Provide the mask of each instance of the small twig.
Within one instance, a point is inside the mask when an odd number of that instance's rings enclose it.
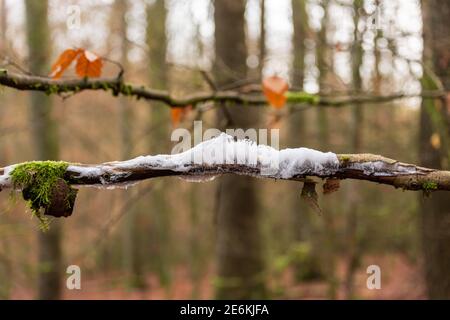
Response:
[[[216,84],[212,78],[212,76],[206,71],[202,70],[200,72],[204,79],[210,87],[214,92],[218,91],[218,88]]]
[[[11,66],[15,68],[19,71],[23,73],[24,74],[28,75],[32,75],[32,73],[24,68],[7,56],[1,55],[3,59],[5,62],[5,66]]]
[[[109,62],[115,65],[119,68],[119,71],[116,77],[118,82],[121,83],[123,78],[124,72],[125,72],[124,68],[120,62],[113,60],[110,59],[105,57],[101,57],[102,60]]]

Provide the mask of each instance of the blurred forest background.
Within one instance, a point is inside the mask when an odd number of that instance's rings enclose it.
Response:
[[[42,233],[22,201],[12,202],[8,192],[0,192],[0,299],[60,298],[67,299],[125,298],[141,299],[205,298],[264,298],[397,299],[450,297],[449,197],[441,192],[430,197],[365,182],[342,181],[340,191],[319,199],[324,212],[321,217],[301,202],[299,183],[269,181],[240,177],[222,177],[210,183],[188,183],[175,178],[148,180],[128,189],[107,190],[82,187],[72,218],[52,220],[50,232]],[[204,75],[208,72],[221,89],[241,83],[260,83],[262,77],[276,74],[288,80],[291,87],[326,95],[420,93],[422,86],[442,86],[449,91],[450,6],[448,1],[388,0],[158,0],[154,1],[98,0],[94,1],[48,0],[32,1],[0,0],[0,63],[2,68],[30,70],[33,74],[48,75],[52,61],[66,48],[81,47],[123,64],[127,81],[167,90],[176,95],[211,90]],[[0,88],[0,166],[31,160],[50,159],[89,163],[126,159],[145,154],[169,153],[174,144],[169,141],[172,126],[168,107],[157,103],[114,96],[101,92],[85,92],[64,98]],[[448,168],[448,161],[439,156],[449,141],[434,131],[423,105],[438,108],[437,102],[416,97],[381,103],[350,105],[337,108],[285,107],[280,114],[271,108],[229,108],[237,127],[280,128],[280,148],[301,146],[339,153],[375,153],[406,162]],[[227,127],[224,116],[212,106],[200,113],[193,110],[180,125],[192,130],[193,119],[203,119],[203,127]],[[66,267],[77,264],[82,270],[82,290],[66,290]],[[382,290],[367,290],[367,266],[379,265],[382,273]],[[104,76],[115,76],[118,68],[113,64],[106,64]],[[422,251],[421,239],[428,245]]]

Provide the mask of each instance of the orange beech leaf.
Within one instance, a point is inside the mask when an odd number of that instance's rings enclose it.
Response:
[[[171,111],[171,118],[172,126],[174,127],[178,126],[181,121],[182,116],[184,107],[172,107],[170,111]]]
[[[76,72],[78,76],[83,77],[100,77],[102,71],[103,63],[102,59],[95,54],[87,50],[83,50],[83,53],[78,56],[76,67]]]
[[[77,57],[83,50],[79,49],[68,49],[61,53],[61,54],[53,65],[52,64],[51,70],[50,77],[54,79],[56,79],[60,78],[63,73]]]
[[[172,126],[175,127],[179,125],[181,121],[183,121],[187,114],[192,111],[192,105],[188,105],[185,107],[172,107],[171,110],[171,118]]]
[[[278,109],[283,107],[286,102],[286,98],[285,94],[288,89],[288,84],[283,78],[276,76],[272,76],[264,79],[262,83],[263,91],[264,94],[269,103],[274,107]]]

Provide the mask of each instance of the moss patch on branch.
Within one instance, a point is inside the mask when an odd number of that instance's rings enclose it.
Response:
[[[424,182],[422,186],[424,190],[433,191],[433,190],[437,190],[437,188],[438,186],[436,182]]]
[[[430,193],[438,189],[438,186],[436,182],[432,182],[428,181],[429,182],[424,182],[422,185],[423,192],[425,197],[428,197],[432,194]]]
[[[64,175],[68,167],[68,163],[59,161],[34,161],[17,165],[11,173],[11,177],[14,188],[22,191],[23,198],[28,202],[33,214],[39,219],[41,228],[45,230],[48,229],[48,219],[43,215],[50,215],[58,217],[71,215],[77,194],[77,190],[71,187],[64,179]],[[40,209],[44,209],[43,214]]]
[[[286,92],[286,97],[289,102],[294,103],[306,103],[310,104],[315,105],[319,104],[320,100],[320,98],[318,95],[306,93],[307,92],[294,92],[288,91],[290,92]]]

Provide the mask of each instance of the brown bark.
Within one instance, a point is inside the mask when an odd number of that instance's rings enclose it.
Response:
[[[265,297],[264,273],[264,263],[260,224],[261,219],[254,181],[248,177],[239,177],[227,176],[220,181],[218,202],[217,223],[217,270],[219,279],[216,294],[219,299],[253,299]],[[215,3],[215,48],[216,52],[215,77],[220,86],[233,81],[231,77],[223,72],[221,66],[222,62],[236,74],[238,78],[243,78],[246,74],[246,57],[247,53],[244,26],[245,1],[241,0],[232,1],[224,0],[219,0]],[[232,122],[231,126],[245,129],[255,127],[257,114],[248,109],[245,110],[236,105],[227,109],[227,115],[222,115],[219,121],[225,118]],[[230,25],[234,27],[230,33]]]
[[[448,195],[442,192],[436,192],[430,199],[420,200],[420,206],[422,213],[422,243],[424,258],[425,276],[429,299],[450,299],[450,277],[449,273],[450,267],[450,235],[448,231],[450,224],[450,203]],[[450,2],[442,0],[423,1],[424,29],[424,61],[426,65],[431,66],[436,75],[446,91],[450,91],[450,56],[449,52],[450,42],[448,31],[448,20],[450,16]],[[430,101],[424,100],[422,104],[420,122],[421,129],[420,134],[420,161],[422,165],[431,166],[437,168],[449,168],[447,145],[438,148],[432,147],[430,139],[433,134],[440,134],[441,141],[448,141],[448,111],[445,107],[445,101]],[[440,85],[434,81],[426,71],[423,80],[423,89],[436,88]],[[439,128],[433,120],[436,116],[441,119],[441,123],[447,128]]]
[[[359,204],[361,200],[359,191],[354,187],[348,197],[348,211],[346,214],[346,242],[347,248],[346,253],[346,269],[344,279],[344,292],[346,300],[354,298],[354,278],[360,259],[360,252],[359,243],[357,235],[358,221],[358,214]],[[360,19],[361,2],[354,2],[354,35],[352,55],[352,87],[355,92],[361,92],[362,88],[361,68],[364,52],[362,46],[362,38],[363,34],[359,31],[358,26]],[[352,148],[354,153],[361,153],[363,137],[363,104],[357,104],[352,107],[352,129],[351,134]]]
[[[296,192],[291,195],[292,199],[291,206],[293,240],[298,244],[305,243],[312,247],[310,252],[306,258],[299,261],[294,261],[295,275],[296,281],[310,280],[320,278],[322,270],[320,266],[319,252],[315,248],[316,239],[315,239],[310,209],[303,199]],[[292,75],[293,87],[303,90],[305,74],[305,60],[306,50],[305,41],[309,32],[308,21],[308,14],[306,10],[306,0],[292,0],[293,23],[294,29],[293,41],[294,53],[293,70]],[[302,112],[294,112],[289,117],[289,140],[292,145],[299,145],[304,144],[307,138],[307,127],[309,114]]]
[[[363,180],[388,185],[405,190],[422,191],[430,193],[436,191],[450,191],[450,171],[427,168],[401,162],[378,155],[370,154],[337,154],[339,165],[328,168],[328,172],[310,170],[304,174],[286,178],[276,175],[261,174],[261,165],[233,164],[221,164],[207,165],[190,163],[188,169],[182,171],[176,170],[171,166],[155,165],[139,165],[131,166],[119,161],[93,165],[75,163],[70,165],[65,174],[64,178],[69,184],[76,185],[119,186],[125,183],[130,183],[153,178],[175,176],[181,177],[223,175],[230,174],[281,180],[303,181],[308,177],[350,179]],[[13,187],[9,173],[13,166],[0,168],[0,190]],[[90,174],[86,174],[86,169],[90,170]]]
[[[38,299],[59,299],[61,296],[62,251],[61,246],[61,228],[57,221],[47,233],[38,232],[39,259],[38,266]],[[32,92],[30,97],[31,115],[32,138],[35,149],[35,158],[39,160],[56,160],[59,154],[58,137],[55,123],[52,118],[52,104],[50,98],[39,92]],[[44,74],[48,71],[48,67],[50,47],[49,37],[50,31],[48,26],[47,13],[47,1],[26,1],[27,38],[29,51],[30,70],[35,74]]]
[[[152,242],[151,249],[153,257],[151,263],[151,267],[157,275],[161,285],[165,290],[168,297],[172,295],[172,266],[173,256],[171,210],[170,199],[164,189],[171,186],[165,181],[163,186],[154,188],[150,197],[150,201],[147,207],[152,208],[150,213],[152,222],[149,227],[151,235],[150,241]],[[152,87],[157,88],[161,90],[169,87],[169,76],[166,60],[167,47],[166,24],[166,15],[165,0],[157,0],[147,6],[147,45],[149,49],[148,53],[148,78]],[[169,126],[167,125],[168,111],[160,101],[152,101],[149,116],[150,119],[148,129],[152,133],[148,144],[149,150],[153,150],[162,151],[169,147],[167,142],[169,135]]]

